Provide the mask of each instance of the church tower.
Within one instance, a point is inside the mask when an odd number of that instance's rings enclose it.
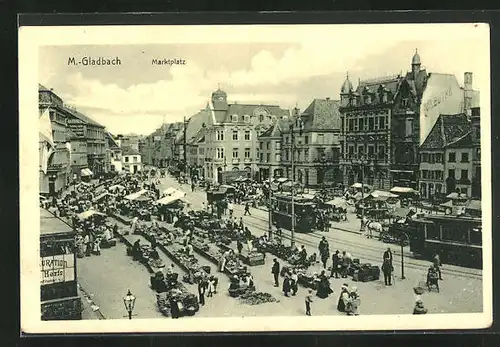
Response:
[[[227,98],[227,94],[219,88],[216,91],[212,93],[212,99],[211,99],[213,107],[214,107],[214,111],[226,111],[228,108]]]
[[[415,53],[412,59],[412,76],[413,80],[416,80],[421,68],[421,62],[420,57],[416,48]]]
[[[348,72],[346,78],[341,88],[341,94],[340,92],[341,102],[341,106],[347,106],[349,103],[349,98],[350,94],[353,90],[353,86],[349,79],[349,77]]]

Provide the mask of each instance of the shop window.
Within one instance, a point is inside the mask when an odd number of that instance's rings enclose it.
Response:
[[[456,162],[456,153],[454,152],[450,152],[448,157],[448,161],[451,162]]]

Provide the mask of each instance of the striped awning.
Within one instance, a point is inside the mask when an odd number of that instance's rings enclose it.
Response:
[[[93,174],[93,173],[90,169],[86,168],[82,169],[81,170],[81,176],[92,176]]]

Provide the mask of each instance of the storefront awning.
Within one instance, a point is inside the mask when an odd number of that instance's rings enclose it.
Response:
[[[138,198],[140,196],[149,191],[147,190],[143,189],[139,191],[128,195],[125,198],[125,199],[130,200],[134,200]]]
[[[177,192],[173,194],[174,195],[164,197],[156,201],[157,204],[164,205],[164,206],[169,205],[177,201],[182,199],[184,197],[185,193],[181,192]]]
[[[407,194],[411,193],[415,194],[418,193],[417,191],[412,188],[406,187],[393,187],[390,191],[390,192],[395,193],[405,193]]]
[[[81,170],[81,176],[92,176],[93,174],[93,173],[90,169],[86,168],[82,169]]]

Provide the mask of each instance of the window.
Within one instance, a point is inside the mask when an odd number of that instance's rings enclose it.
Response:
[[[238,136],[239,132],[237,130],[233,130],[232,135],[233,142],[234,141],[238,141]]]
[[[231,118],[232,122],[238,122],[238,115],[232,115]]]
[[[222,130],[218,130],[217,133],[217,141],[224,141],[224,131]]]
[[[270,150],[271,144],[271,143],[269,140],[266,144],[266,145],[267,150]]]
[[[304,136],[304,144],[308,145],[306,144],[308,144],[308,140],[309,140],[308,136]]]
[[[429,179],[434,180],[435,176],[435,171],[431,170],[430,172],[429,170]]]
[[[369,131],[373,131],[374,129],[374,119],[375,118],[371,117],[367,120],[369,120],[368,123],[368,129]]]
[[[233,148],[232,155],[233,158],[238,158],[238,148]]]
[[[358,118],[356,118],[352,121],[354,121],[354,131],[358,131],[359,127],[358,129]]]
[[[260,141],[259,146],[259,147],[262,151],[263,147],[263,141]]]
[[[358,154],[360,154],[360,155],[364,153],[364,146],[362,145],[358,145]]]
[[[378,154],[379,159],[385,159],[385,146],[383,145],[379,145]]]
[[[361,118],[359,120],[359,127],[360,131],[364,130],[364,120],[365,119]]]
[[[250,158],[250,148],[245,148],[245,154],[244,152],[245,158]]]
[[[371,159],[372,158],[374,157],[375,147],[373,145],[369,145],[371,146],[368,146],[368,155]]]
[[[275,155],[275,160],[276,162],[280,162],[280,154],[278,153],[276,154]]]
[[[461,162],[464,163],[468,163],[469,161],[469,153],[461,153]]]
[[[441,180],[442,182],[443,178],[443,172],[441,171],[435,171],[435,174],[436,180]],[[436,188],[437,190],[437,185]]]
[[[267,153],[266,158],[268,160],[265,160],[269,163],[271,161],[270,157],[270,153]]]
[[[468,178],[468,170],[466,169],[462,170],[461,171],[461,180],[467,180]]]
[[[406,119],[406,126],[405,135],[408,137],[413,135],[413,119]]]
[[[262,162],[263,162],[263,153],[259,153],[259,161]]]
[[[386,125],[386,118],[385,116],[381,116],[380,118],[379,116],[379,129],[385,129]]]
[[[280,141],[276,141],[275,143],[276,145],[276,149],[279,150],[281,149],[281,142]]]
[[[125,162],[128,163],[129,161],[129,157],[127,156],[123,157],[125,158]]]
[[[443,155],[440,153],[436,153],[435,158],[436,163],[443,163]]]
[[[218,160],[219,159],[223,159],[224,157],[224,148],[217,148],[216,150]]]
[[[324,144],[324,134],[319,134],[317,135],[318,137],[318,144]]]
[[[421,161],[424,162],[429,162],[429,154],[427,153],[422,153],[421,158],[422,156]]]
[[[449,178],[453,178],[454,180],[455,176],[455,170],[453,169],[449,169],[448,172],[448,176]]]
[[[348,131],[352,131],[350,132],[354,131],[354,119],[348,119]]]
[[[204,148],[202,147],[200,147],[198,151],[200,155],[204,155]]]
[[[465,195],[467,196],[468,194],[468,188],[464,187],[465,188],[460,188],[460,192]]]
[[[136,163],[137,163],[138,159],[138,157],[136,156],[133,157],[133,162]]]
[[[456,162],[456,153],[454,152],[450,152],[449,155],[448,161],[451,162]]]
[[[429,178],[428,173],[429,173],[428,170],[422,170],[422,177],[423,179],[427,179]]]
[[[250,116],[248,115],[244,115],[244,122],[246,123],[250,123]]]
[[[259,115],[259,122],[263,122],[264,120],[264,115]]]
[[[245,133],[244,137],[246,141],[249,141],[251,139],[250,135],[250,131],[248,130],[246,130]]]
[[[404,108],[408,107],[409,103],[409,102],[408,98],[403,98],[401,102],[402,109],[403,108]]]
[[[348,147],[348,151],[349,157],[352,157],[354,154],[354,145],[349,145]]]

